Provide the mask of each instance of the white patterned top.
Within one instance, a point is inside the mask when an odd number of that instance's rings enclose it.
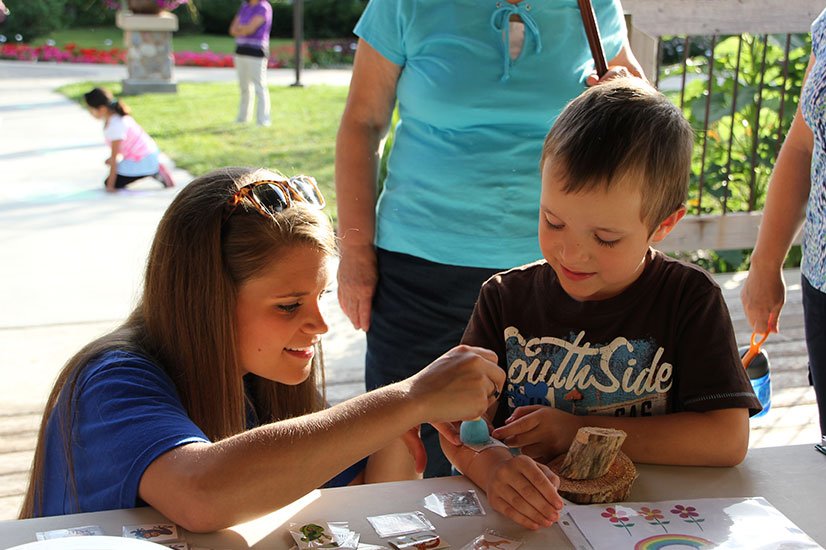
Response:
[[[822,292],[826,292],[826,9],[816,19],[812,26],[812,50],[815,57],[815,63],[811,69],[801,95],[801,107],[804,119],[814,134],[814,145],[811,169],[811,188],[807,205],[803,236],[803,258],[801,270],[811,285]]]

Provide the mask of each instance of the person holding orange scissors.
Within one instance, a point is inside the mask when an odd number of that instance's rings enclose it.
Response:
[[[797,113],[780,152],[768,189],[764,213],[750,267],[741,295],[745,313],[754,330],[759,333],[778,332],[781,311],[785,301],[785,284],[782,269],[785,258],[798,231],[803,227],[801,278],[810,381],[814,387],[818,405],[821,434],[820,451],[826,453],[826,325],[826,9],[812,24],[812,53]]]

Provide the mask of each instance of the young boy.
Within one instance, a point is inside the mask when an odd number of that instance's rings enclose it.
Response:
[[[485,490],[493,507],[532,529],[556,520],[560,500],[549,484],[557,479],[543,464],[568,449],[577,430],[584,426],[619,428],[628,434],[622,450],[636,462],[681,465],[730,466],[742,462],[748,446],[748,416],[761,410],[739,358],[729,314],[718,286],[702,269],[671,259],[650,247],[666,237],[684,215],[694,133],[680,111],[662,95],[639,80],[621,79],[591,88],[567,106],[547,136],[543,150],[539,240],[544,260],[495,275],[484,284],[462,342],[495,350],[508,377],[499,402],[487,414],[495,427],[491,435],[523,453],[515,458],[503,447],[485,449],[477,454],[467,447],[455,446],[443,439],[443,449],[455,466]]]

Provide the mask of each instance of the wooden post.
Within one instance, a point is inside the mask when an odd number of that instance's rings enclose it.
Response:
[[[295,69],[295,82],[290,86],[297,87],[302,87],[301,76],[303,65],[303,46],[304,36],[303,29],[304,23],[303,4],[303,0],[293,0],[293,24],[295,51],[294,57]]]

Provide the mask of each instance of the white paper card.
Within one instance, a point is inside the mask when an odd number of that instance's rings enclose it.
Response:
[[[567,507],[568,515],[592,548],[610,548],[614,550],[631,550],[642,548],[661,548],[668,545],[683,548],[754,548],[757,540],[760,548],[808,549],[822,548],[763,498],[719,498],[571,506]],[[561,521],[560,526],[566,534],[573,533],[572,542],[578,548],[585,548],[572,530]]]

